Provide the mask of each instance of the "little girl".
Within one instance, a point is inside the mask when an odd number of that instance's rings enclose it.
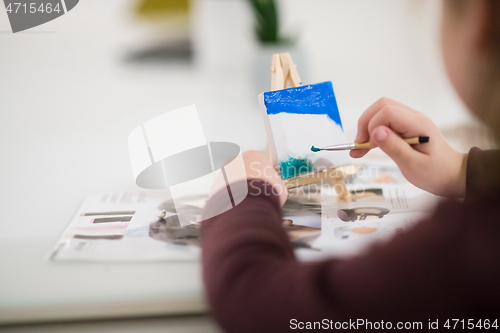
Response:
[[[479,327],[497,329],[500,324],[500,211],[500,153],[472,148],[468,154],[459,153],[450,147],[434,124],[426,115],[388,98],[381,98],[367,109],[359,120],[356,142],[369,141],[380,148],[396,162],[406,178],[416,186],[437,195],[466,200],[449,199],[440,204],[431,216],[406,233],[399,235],[386,244],[373,247],[367,254],[346,260],[334,259],[311,263],[298,262],[281,224],[281,206],[288,196],[285,186],[264,154],[253,151],[244,154],[248,179],[233,186],[248,186],[249,194],[237,207],[204,222],[202,226],[203,276],[212,313],[223,329],[229,332],[280,332],[292,329],[343,329],[410,328],[417,331],[435,329],[473,329]],[[500,141],[500,0],[443,0],[442,35],[442,49],[448,75],[455,89],[469,109],[491,129]],[[409,146],[401,137],[428,136],[432,139],[428,144]],[[209,199],[205,212],[208,216],[227,192],[223,191]],[[367,151],[353,150],[350,156],[361,158]]]

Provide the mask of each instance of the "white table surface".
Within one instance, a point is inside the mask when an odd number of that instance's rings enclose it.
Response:
[[[141,264],[69,263],[54,263],[43,260],[86,196],[91,193],[135,189],[128,158],[127,137],[132,129],[152,117],[185,105],[197,104],[208,141],[233,141],[244,149],[264,149],[265,137],[256,97],[253,92],[251,29],[249,14],[244,1],[206,0],[195,5],[196,22],[207,25],[195,26],[196,41],[216,41],[217,45],[199,44],[200,54],[210,54],[210,50],[219,50],[213,64],[190,66],[184,63],[148,64],[130,64],[123,60],[135,39],[136,24],[128,13],[133,0],[82,0],[73,10],[63,17],[26,32],[11,35],[6,13],[0,9],[0,199],[0,323],[47,320],[191,313],[205,312],[199,265],[195,263],[145,263]],[[388,95],[425,111],[440,124],[452,124],[469,121],[468,117],[447,84],[434,47],[426,48],[428,29],[420,30],[435,15],[436,9],[431,1],[423,0],[421,6],[410,0],[399,2],[380,0],[376,5],[365,1],[336,1],[314,0],[314,6],[290,0],[284,20],[288,27],[304,27],[298,46],[303,49],[308,64],[307,75],[313,82],[332,80],[336,86],[337,96],[348,137],[353,138],[358,116],[376,98]],[[227,34],[219,38],[212,36],[222,31]]]
[[[33,325],[33,324],[12,325],[0,327],[0,332],[5,333],[109,333],[162,333],[166,332],[171,333],[217,333],[222,332],[208,315],[184,315],[186,316],[168,317],[152,317],[131,319],[103,320],[72,322],[50,323]]]

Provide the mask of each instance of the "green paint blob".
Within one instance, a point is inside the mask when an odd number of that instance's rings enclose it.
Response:
[[[313,152],[319,152],[320,150],[320,149],[313,146],[311,148],[312,153]]]
[[[312,163],[308,159],[302,158],[296,158],[290,157],[286,160],[279,162],[281,174],[282,179],[286,179],[294,177],[304,173],[312,172],[314,168]]]

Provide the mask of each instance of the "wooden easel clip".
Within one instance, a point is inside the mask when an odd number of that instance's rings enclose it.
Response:
[[[271,91],[279,90],[287,88],[287,84],[290,84],[290,87],[296,87],[302,84],[300,77],[297,71],[296,66],[293,62],[291,55],[287,52],[288,53],[275,54],[272,56],[271,79]]]

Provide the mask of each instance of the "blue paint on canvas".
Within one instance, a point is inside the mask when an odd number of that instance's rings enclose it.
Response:
[[[332,84],[329,80],[327,82],[290,88],[276,91],[264,92],[264,101],[268,115],[283,113],[296,114],[326,115],[343,129],[337,104]]]

